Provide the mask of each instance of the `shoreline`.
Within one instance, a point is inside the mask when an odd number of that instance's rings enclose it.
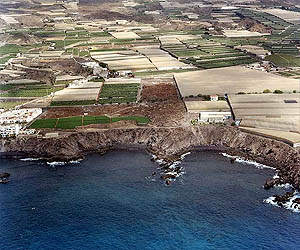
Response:
[[[62,162],[75,161],[83,158],[90,153],[96,153],[103,154],[112,149],[138,150],[145,150],[151,154],[168,162],[173,162],[179,159],[182,154],[189,151],[200,150],[218,151],[233,156],[241,157],[246,160],[253,161],[276,169],[280,178],[276,183],[270,183],[270,188],[276,184],[292,184],[295,188],[300,191],[300,151],[288,145],[278,141],[243,132],[236,128],[223,126],[206,125],[208,126],[190,127],[166,128],[137,128],[105,130],[100,130],[81,132],[71,132],[61,137],[53,138],[43,138],[35,136],[30,136],[18,137],[14,139],[0,139],[0,158],[6,157],[25,158],[41,158],[49,162],[53,161]]]

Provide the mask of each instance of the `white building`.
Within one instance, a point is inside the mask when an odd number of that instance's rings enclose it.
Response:
[[[7,111],[0,114],[0,136],[3,137],[7,137],[16,136],[20,134],[32,134],[36,131],[34,130],[22,130],[23,126],[27,124],[32,121],[36,118],[42,113],[42,109],[38,108],[33,108],[31,109],[16,109]]]
[[[199,122],[217,123],[223,123],[231,117],[231,113],[229,112],[200,112],[199,117]]]
[[[218,95],[210,95],[210,101],[218,101]]]
[[[0,124],[7,124],[24,123],[28,123],[30,122],[37,117],[42,113],[42,109],[38,108],[32,108],[30,109],[16,109],[7,111],[0,114]]]
[[[11,124],[13,125],[0,126],[0,133],[1,137],[6,137],[17,136],[19,134],[22,127],[21,125],[17,124]]]

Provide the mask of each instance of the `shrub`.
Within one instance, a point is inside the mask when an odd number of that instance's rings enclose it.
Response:
[[[266,89],[262,92],[265,93],[272,93],[271,90],[267,89]]]
[[[272,93],[276,94],[280,94],[284,93],[280,90],[274,90],[274,92]]]

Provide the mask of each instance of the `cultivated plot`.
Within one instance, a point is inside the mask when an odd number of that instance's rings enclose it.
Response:
[[[191,113],[198,113],[202,111],[221,112],[225,112],[230,111],[229,107],[226,101],[205,101],[189,100],[185,100],[184,102],[188,112]]]
[[[160,49],[159,47],[155,46],[147,46],[149,47],[143,46],[145,47],[135,47],[136,50],[140,53],[146,56],[155,66],[158,70],[165,70],[178,69],[182,69],[193,68],[189,65],[179,61],[168,53]]]
[[[260,128],[269,129],[280,130],[288,132],[296,132],[300,133],[300,94],[257,94],[255,95],[230,95],[229,98],[231,104],[236,118],[241,119],[241,126],[246,127]]]
[[[180,73],[175,73],[175,79],[181,94],[184,97],[191,95],[197,96],[199,94],[205,95],[216,94],[221,96],[225,93],[231,94],[244,93],[261,93],[268,88],[271,91],[280,90],[284,92],[291,92],[299,89],[299,81],[295,79],[290,79],[264,72],[250,69],[245,67],[237,66],[231,67],[205,70]]]
[[[122,71],[139,71],[152,70],[156,70],[156,67],[150,62],[148,58],[143,55],[140,55],[139,53],[129,50],[121,50],[119,51],[95,51],[90,53],[92,58],[100,62],[107,64],[108,66],[111,70]]]

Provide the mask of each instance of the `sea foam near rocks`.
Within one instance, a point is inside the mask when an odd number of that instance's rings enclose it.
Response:
[[[54,166],[61,166],[69,164],[79,164],[82,159],[78,160],[76,160],[65,162],[48,162],[46,163],[50,166],[56,167]]]
[[[298,213],[300,213],[300,204],[299,204],[295,202],[294,203],[295,199],[300,198],[300,194],[297,192],[296,192],[293,197],[292,197],[286,202],[281,206],[278,205],[275,201],[276,197],[274,196],[272,196],[264,200],[264,202],[272,205],[278,207],[282,207],[291,211]]]
[[[276,168],[265,165],[251,160],[246,160],[245,158],[237,156],[233,156],[226,153],[221,153],[223,156],[231,159],[235,159],[235,161],[239,163],[253,165],[258,168],[261,169],[270,169],[275,170]]]
[[[172,182],[176,181],[177,178],[185,174],[184,169],[183,167],[179,167],[179,166],[185,158],[187,155],[191,154],[191,152],[187,152],[181,155],[180,154],[179,160],[171,162],[169,162],[163,159],[161,159],[157,156],[156,155],[152,155],[152,160],[158,164],[160,166],[159,169],[161,170],[165,169],[160,174],[163,179],[170,182],[172,181]],[[148,178],[151,180],[153,180],[153,178]]]
[[[37,161],[42,159],[40,158],[23,158],[19,160],[23,161]]]

